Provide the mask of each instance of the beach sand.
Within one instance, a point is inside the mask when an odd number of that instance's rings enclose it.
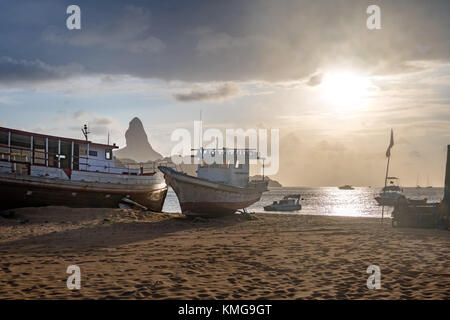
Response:
[[[178,214],[156,213],[117,209],[77,209],[58,207],[17,209],[13,218],[0,218],[0,299],[326,299],[450,299],[450,232],[441,230],[421,229],[396,229],[391,227],[389,218],[381,224],[380,219],[295,215],[255,214],[253,221],[237,215],[221,219],[188,219]],[[69,290],[66,286],[67,275],[66,270],[69,265],[78,265],[81,270],[81,290]],[[381,290],[369,290],[366,285],[369,275],[365,272],[369,265],[379,265],[381,272]]]

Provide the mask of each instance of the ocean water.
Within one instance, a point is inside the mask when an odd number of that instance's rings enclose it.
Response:
[[[263,194],[260,201],[250,206],[247,210],[253,212],[264,212],[264,211],[263,207],[283,198],[285,195],[294,194],[301,194],[302,198],[301,203],[302,209],[296,212],[279,212],[285,214],[302,214],[361,217],[381,217],[382,207],[378,205],[374,198],[380,193],[381,189],[379,188],[357,187],[353,190],[340,190],[336,187],[322,187],[318,188],[304,187],[283,187],[279,188],[272,188]],[[444,188],[403,188],[405,195],[409,198],[414,198],[419,199],[426,197],[429,202],[439,202],[443,199]],[[173,190],[170,187],[164,204],[163,211],[170,212],[181,212],[178,200]],[[392,211],[392,207],[385,207],[385,216],[389,217]],[[277,212],[265,212],[266,214],[277,213]]]

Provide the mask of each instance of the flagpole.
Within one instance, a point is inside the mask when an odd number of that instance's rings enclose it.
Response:
[[[390,152],[389,154],[387,164],[386,170],[385,181],[384,185],[383,194],[385,194],[387,185],[387,181],[389,168],[390,160]],[[382,220],[383,222],[384,214],[384,203],[382,206]]]
[[[393,134],[393,130],[391,127],[391,132],[390,143],[388,148],[386,152],[386,156],[388,157],[387,165],[386,169],[385,182],[383,190],[383,199],[385,199],[385,196],[387,184],[388,175],[390,160],[391,153],[390,151],[393,145],[394,145]],[[382,209],[382,220],[383,222],[384,214],[384,202],[383,200]]]

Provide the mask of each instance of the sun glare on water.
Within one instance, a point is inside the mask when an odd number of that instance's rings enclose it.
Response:
[[[340,72],[338,73],[330,73],[325,75],[321,84],[322,95],[327,102],[338,111],[352,111],[360,109],[366,105],[369,92],[371,86],[370,79],[367,77],[361,76],[355,73],[349,72]]]

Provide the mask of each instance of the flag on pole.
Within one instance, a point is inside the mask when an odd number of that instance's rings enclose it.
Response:
[[[393,129],[391,129],[391,132],[390,143],[386,152],[386,157],[390,157],[390,150],[393,146],[394,144],[393,133]]]

